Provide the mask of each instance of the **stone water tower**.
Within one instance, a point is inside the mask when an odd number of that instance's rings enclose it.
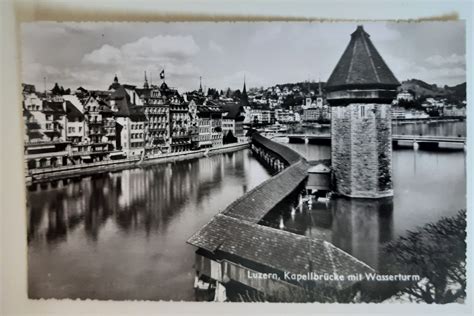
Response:
[[[327,99],[331,109],[331,155],[333,174],[333,187],[335,192],[345,196],[356,198],[378,198],[393,196],[392,173],[392,150],[391,103],[396,96],[397,88],[400,84],[382,58],[371,41],[367,32],[360,25],[351,35],[351,40],[328,80],[326,87]]]

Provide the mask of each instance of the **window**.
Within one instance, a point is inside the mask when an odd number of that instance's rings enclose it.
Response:
[[[51,121],[52,119],[52,115],[46,115],[45,117],[46,121]]]
[[[386,118],[386,112],[387,108],[384,106],[382,106],[381,109],[380,114],[381,118]]]
[[[365,118],[366,114],[366,112],[365,105],[361,105],[360,108],[360,116],[361,118]]]
[[[53,129],[52,128],[52,124],[48,123],[46,125],[46,129],[49,130]]]

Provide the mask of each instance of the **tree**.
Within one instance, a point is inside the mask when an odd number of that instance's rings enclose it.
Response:
[[[53,95],[61,95],[70,94],[71,90],[70,89],[66,89],[66,91],[63,86],[59,86],[58,83],[55,83],[55,84],[51,91]]]
[[[296,104],[296,100],[293,95],[288,95],[284,100],[282,106],[287,109],[288,109],[295,106]]]
[[[225,136],[224,134],[223,140],[223,144],[236,143],[238,141],[236,137],[233,135],[232,131],[228,131],[228,132]]]
[[[242,94],[240,90],[239,89],[235,91],[234,90],[233,97],[234,98],[240,99],[241,98],[241,94]]]
[[[389,270],[394,273],[415,274],[421,276],[421,281],[407,282],[399,294],[406,294],[414,301],[430,303],[452,303],[465,298],[466,294],[466,210],[461,210],[455,217],[443,218],[433,224],[428,224],[415,231],[410,231],[404,236],[386,246],[384,250],[389,259]]]
[[[55,84],[51,91],[53,95],[61,95],[62,93],[61,89],[58,84],[59,83],[55,83]]]

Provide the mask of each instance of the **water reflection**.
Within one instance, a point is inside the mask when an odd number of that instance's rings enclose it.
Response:
[[[466,121],[438,122],[415,122],[417,121],[408,122],[401,121],[392,123],[392,133],[395,135],[417,135],[448,136],[466,136]],[[289,133],[325,134],[330,134],[330,126],[318,126],[310,127],[294,126],[289,128]]]
[[[393,238],[393,198],[375,199],[351,199],[339,197],[326,202],[313,201],[310,205],[306,201],[300,207],[296,199],[279,205],[263,219],[262,224],[314,238],[326,240],[375,268],[379,268],[379,247]],[[282,227],[280,219],[284,220]]]
[[[177,299],[194,300],[193,283],[194,248],[186,244],[186,239],[234,200],[269,177],[268,173],[250,154],[247,150],[212,157],[106,173],[80,179],[60,181],[30,187],[28,193],[29,297],[56,297],[112,299]]]
[[[459,122],[410,122],[396,123],[392,125],[392,130],[393,134],[398,135],[420,135],[447,136],[466,136],[466,122]]]
[[[391,240],[393,237],[393,200],[390,198],[371,200],[365,199],[355,199],[337,198],[330,202],[330,205],[333,216],[332,231],[332,236],[331,240],[333,244],[347,252],[376,269],[379,269],[379,245]]]
[[[234,153],[218,159],[203,159],[190,162],[154,166],[149,168],[142,168],[132,169],[90,177],[86,177],[62,186],[54,185],[47,186],[30,193],[29,199],[30,209],[30,219],[28,233],[28,240],[39,238],[44,228],[47,242],[66,238],[68,228],[73,229],[79,222],[83,221],[86,234],[92,240],[97,240],[99,231],[109,218],[113,219],[124,233],[133,230],[145,230],[148,234],[152,230],[156,230],[174,217],[178,216],[183,204],[187,203],[191,197],[196,198],[196,202],[200,203],[211,195],[213,191],[220,189],[226,168],[232,175],[245,176],[243,158],[236,161]],[[242,191],[247,190],[244,183]],[[48,193],[46,200],[44,192]]]
[[[375,267],[383,268],[383,263],[378,256],[380,246],[392,239],[405,235],[408,230],[415,230],[420,226],[438,221],[443,216],[448,217],[453,216],[461,209],[466,209],[466,156],[464,152],[441,152],[407,149],[393,151],[392,163],[393,169],[394,196],[390,201],[383,200],[333,199],[329,204],[319,202],[313,203],[311,209],[307,205],[293,213],[290,206],[280,208],[274,212],[282,216],[284,229],[289,231],[330,241],[346,251]],[[311,160],[330,159],[330,146],[303,144],[285,144]],[[465,122],[450,122],[448,123],[425,124],[424,132],[437,133],[450,133],[465,129]],[[278,228],[279,221],[273,214],[266,217],[267,225]],[[409,124],[404,124],[405,132],[409,133]],[[296,198],[292,203],[297,204]]]

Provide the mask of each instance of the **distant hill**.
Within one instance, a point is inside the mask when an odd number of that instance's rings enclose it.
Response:
[[[452,87],[447,87],[447,89],[453,93],[455,95],[464,99],[466,99],[466,88],[467,90],[466,82],[462,83]]]
[[[449,87],[450,86],[439,87],[435,84],[429,84],[421,80],[417,79],[410,79],[402,82],[401,85],[400,90],[407,90],[413,93],[417,98],[422,97],[446,97],[451,99],[460,100],[464,100],[466,97],[466,82],[455,86]]]

